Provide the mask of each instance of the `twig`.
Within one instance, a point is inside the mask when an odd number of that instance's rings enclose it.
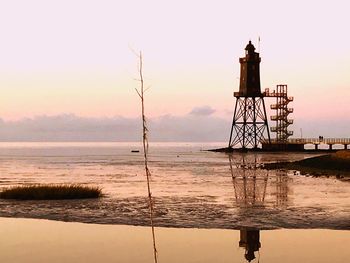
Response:
[[[143,66],[142,52],[140,50],[139,54],[135,53],[139,60],[139,74],[140,90],[136,89],[136,91],[139,96],[141,100],[142,123],[143,131],[143,144],[144,162],[145,172],[147,180],[148,199],[149,205],[150,220],[152,232],[153,245],[154,255],[154,262],[156,263],[158,262],[158,258],[156,246],[154,223],[153,219],[154,211],[152,196],[151,190],[150,181],[151,174],[148,167],[148,147],[149,149],[148,140],[148,130],[146,120],[144,102],[144,94],[146,90],[144,89]]]

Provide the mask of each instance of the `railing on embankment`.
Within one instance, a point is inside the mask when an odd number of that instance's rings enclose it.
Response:
[[[350,143],[350,138],[289,138],[287,143],[298,144],[334,144],[349,145]],[[271,142],[274,141],[276,142],[276,140],[271,140]]]

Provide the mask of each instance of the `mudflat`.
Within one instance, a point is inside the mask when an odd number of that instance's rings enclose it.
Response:
[[[315,176],[328,175],[332,175],[336,176],[340,178],[350,178],[350,150],[342,150],[335,153],[313,157],[302,160],[290,162],[282,162],[268,163],[264,164],[264,168],[269,170],[274,169],[282,169],[295,170],[300,171],[301,174],[309,174]]]

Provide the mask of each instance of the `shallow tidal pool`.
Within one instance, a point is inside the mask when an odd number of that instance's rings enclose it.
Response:
[[[347,262],[350,257],[350,252],[348,248],[350,241],[350,231],[328,230],[319,229],[307,230],[251,230],[247,229],[235,230],[209,229],[155,228],[156,242],[159,262],[175,263],[180,262],[188,263],[237,262],[247,262],[247,256],[252,262],[271,263],[288,262],[329,263]],[[45,220],[9,218],[0,218],[0,262],[14,263],[61,262],[73,263],[106,262],[141,263],[153,262],[153,252],[151,231],[150,227],[140,227],[120,225],[104,225],[62,222]]]

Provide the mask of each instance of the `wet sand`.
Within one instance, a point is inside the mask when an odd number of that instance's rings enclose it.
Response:
[[[72,262],[76,263],[83,262],[122,262],[127,263],[146,262],[153,262],[151,231],[149,227],[138,227],[119,225],[103,225],[61,222],[45,220],[4,218],[0,218],[0,262],[12,263],[50,262]],[[261,263],[293,262],[328,263],[347,262],[350,256],[348,245],[350,241],[350,231],[324,230],[283,230],[260,230],[260,250],[255,252],[256,259],[251,262],[258,262],[259,254]],[[178,262],[192,263],[197,262],[205,263],[220,262],[246,262],[244,257],[245,247],[239,247],[240,235],[240,230],[193,229],[156,228],[157,247],[159,254],[159,262],[173,263]]]
[[[342,150],[331,154],[323,155],[309,158],[297,161],[289,162],[282,162],[270,163],[264,164],[264,168],[269,170],[276,169],[284,169],[300,171],[302,175],[310,174],[308,175],[319,176],[325,175],[332,176],[337,176],[337,178],[344,178],[349,181],[350,177],[350,150]]]

